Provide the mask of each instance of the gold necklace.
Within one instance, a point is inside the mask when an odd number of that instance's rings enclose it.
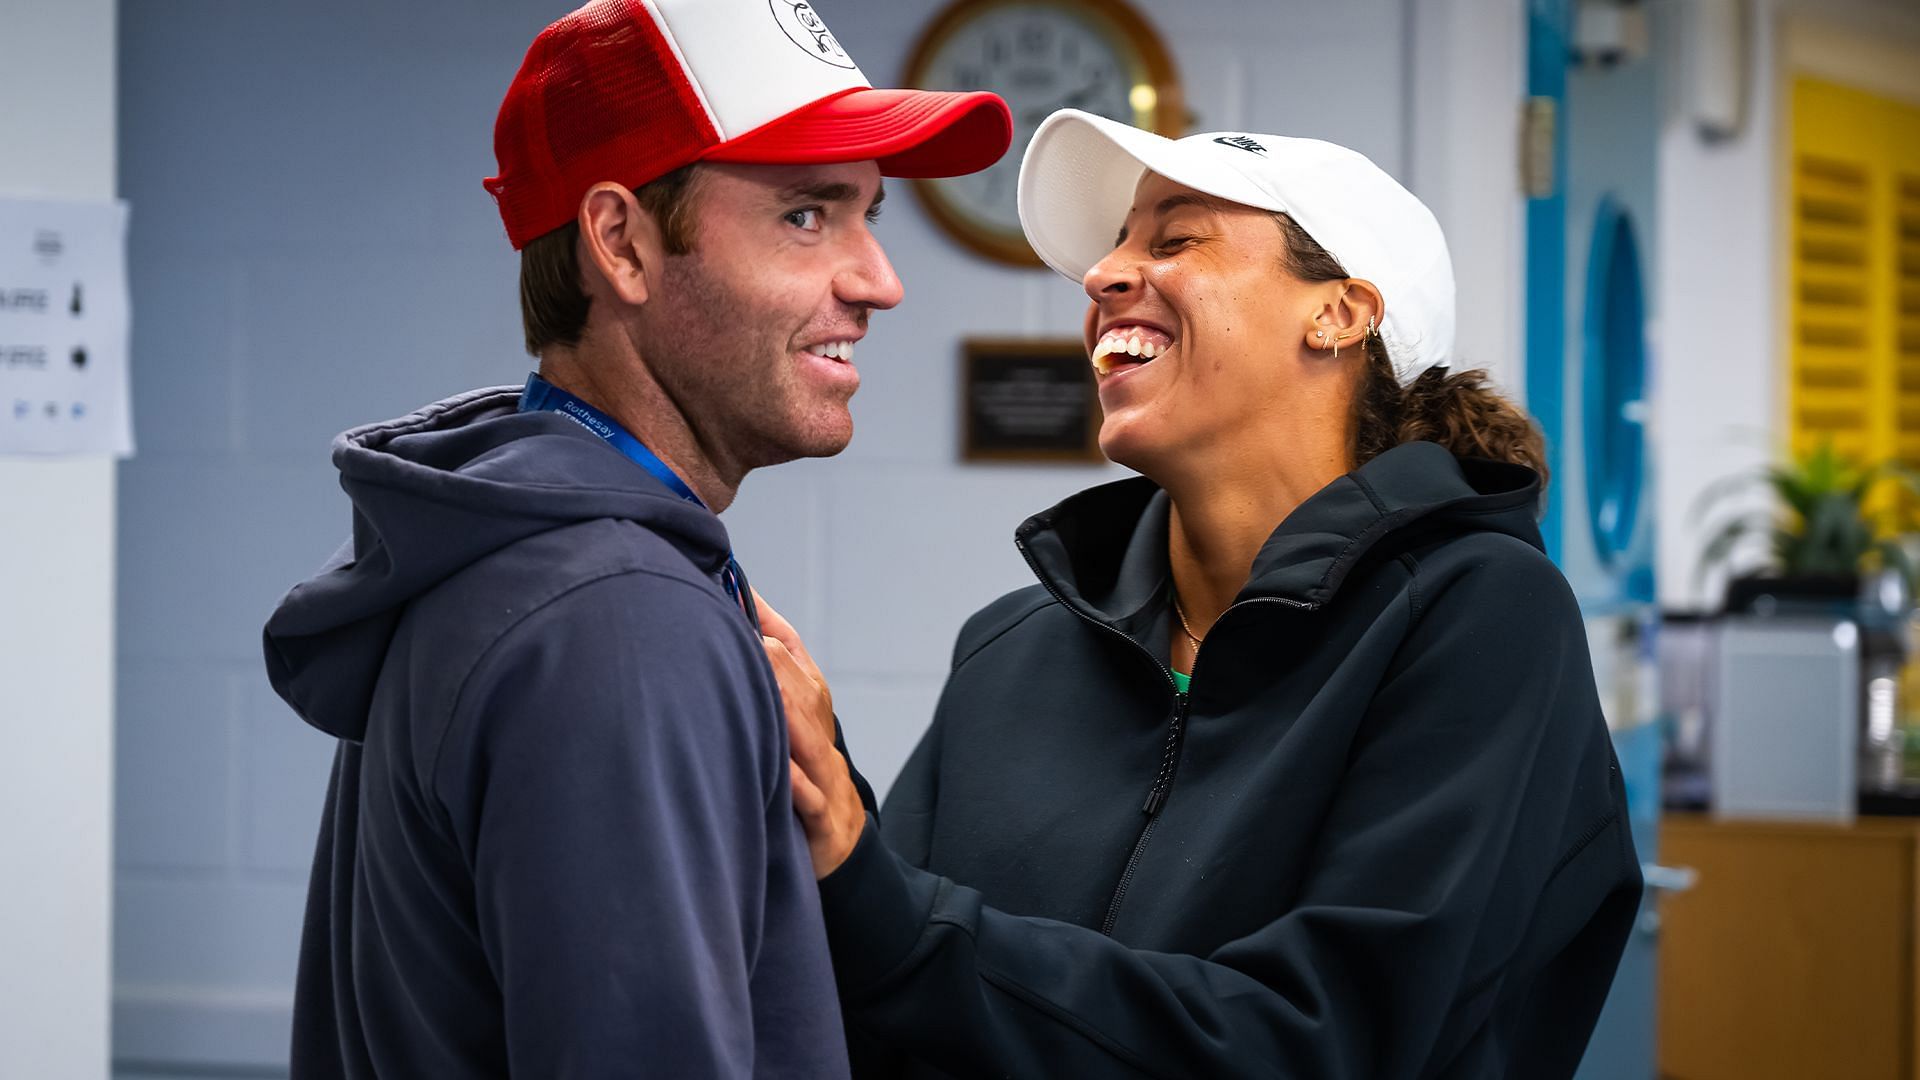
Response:
[[[1177,594],[1173,598],[1173,605],[1182,630],[1185,635],[1193,644],[1196,654],[1201,644],[1202,638],[1194,634],[1181,606]]]

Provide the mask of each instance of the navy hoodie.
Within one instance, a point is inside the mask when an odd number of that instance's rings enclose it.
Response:
[[[353,504],[352,541],[319,575],[290,591],[265,628],[266,661],[274,687],[308,723],[340,739],[313,869],[295,999],[293,1077],[832,1077],[849,1068],[812,871],[790,800],[786,728],[757,634],[719,584],[729,540],[715,515],[678,497],[598,437],[556,413],[516,413],[517,389],[476,391],[339,437],[332,453]]]

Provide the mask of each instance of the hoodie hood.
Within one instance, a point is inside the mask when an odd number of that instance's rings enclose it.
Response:
[[[1539,475],[1524,466],[1479,459],[1460,459],[1431,441],[1396,446],[1334,481],[1305,501],[1276,528],[1257,554],[1248,581],[1235,602],[1263,596],[1314,609],[1331,600],[1353,567],[1386,541],[1408,539],[1415,531],[1505,533],[1544,550],[1536,519],[1540,496]],[[1170,572],[1166,545],[1171,498],[1148,478],[1135,477],[1086,490],[1027,520],[1015,534],[1041,582],[1088,615],[1132,633],[1162,610]]]
[[[716,515],[671,493],[648,473],[573,421],[554,412],[517,413],[520,387],[496,387],[447,399],[397,419],[355,428],[335,438],[331,455],[352,504],[352,537],[315,576],[294,587],[282,600],[264,628],[264,646],[269,677],[276,691],[311,725],[342,739],[362,740],[375,685],[400,614],[408,602],[485,556],[531,536],[585,521],[616,518],[639,522],[686,553],[697,566],[717,572],[727,557],[728,536]]]

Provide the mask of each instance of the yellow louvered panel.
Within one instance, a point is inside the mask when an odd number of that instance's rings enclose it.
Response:
[[[1803,412],[1833,414],[1849,412],[1863,415],[1867,407],[1867,397],[1862,390],[1855,388],[1816,387],[1803,382],[1799,392],[1799,407]],[[1864,426],[1863,420],[1857,419],[1851,422],[1849,426]],[[1840,421],[1844,426],[1850,422]]]
[[[1803,453],[1830,439],[1837,449],[1863,463],[1895,460],[1920,469],[1920,108],[1837,85],[1804,78],[1794,84],[1792,173],[1789,197],[1788,432],[1792,449]],[[1884,513],[1895,505],[1889,493],[1875,507]]]
[[[1797,343],[1803,346],[1824,349],[1836,354],[1860,354],[1867,346],[1867,328],[1859,321],[1865,312],[1865,305],[1854,305],[1831,314],[1805,310],[1805,305],[1797,328],[1796,337]]]
[[[1858,159],[1854,150],[1842,145],[1797,148],[1791,200],[1793,251],[1790,347],[1790,430],[1795,450],[1805,453],[1829,438],[1841,449],[1867,450],[1874,441],[1874,383],[1862,322],[1871,300],[1871,203],[1870,164]]]
[[[1869,456],[1868,442],[1864,432],[1852,431],[1831,435],[1831,443],[1839,453],[1853,460],[1866,460]],[[1802,452],[1810,451],[1813,447],[1805,447]]]
[[[1863,228],[1866,224],[1868,210],[1863,193],[1846,195],[1810,194],[1804,189],[1796,205],[1799,219],[1811,229],[1825,229],[1844,233]],[[1805,188],[1814,187],[1816,182],[1808,178]]]
[[[1892,114],[1888,127],[1906,143],[1889,151],[1895,156],[1892,217],[1887,233],[1899,252],[1898,263],[1889,285],[1886,304],[1893,338],[1891,359],[1896,375],[1898,408],[1896,457],[1901,466],[1920,471],[1920,397],[1920,159],[1912,141],[1920,135],[1920,109]],[[1897,498],[1909,512],[1915,509],[1916,495],[1907,491]]]
[[[1898,169],[1892,232],[1899,254],[1896,276],[1894,305],[1904,328],[1910,330],[1920,326],[1920,161]],[[1914,129],[1908,136],[1920,136],[1920,110],[1915,110]],[[1912,146],[1899,148],[1909,155],[1917,154]]]
[[[1856,364],[1845,362],[1821,363],[1811,359],[1804,361],[1798,374],[1797,385],[1807,391],[1846,389],[1853,390],[1864,395],[1866,387],[1866,373]],[[1805,350],[1812,354],[1818,350]]]
[[[1867,293],[1866,281],[1863,274],[1850,279],[1840,275],[1821,274],[1809,267],[1798,279],[1798,293],[1800,302],[1808,308],[1810,314],[1817,313],[1823,308],[1855,310],[1865,305]]]
[[[1823,269],[1838,268],[1865,269],[1868,256],[1864,235],[1859,235],[1860,230],[1845,230],[1813,223],[1805,223],[1796,249],[1799,259],[1804,263]]]

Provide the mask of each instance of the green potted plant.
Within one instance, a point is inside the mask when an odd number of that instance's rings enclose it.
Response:
[[[1777,509],[1744,513],[1720,524],[1711,534],[1699,560],[1700,575],[1724,564],[1742,541],[1753,535],[1767,535],[1772,562],[1768,570],[1729,581],[1726,609],[1742,611],[1757,594],[1823,603],[1850,602],[1860,595],[1861,575],[1884,570],[1895,570],[1911,591],[1916,568],[1903,543],[1920,525],[1915,496],[1920,492],[1913,473],[1891,462],[1865,466],[1849,460],[1826,439],[1811,452],[1760,472],[1728,478],[1704,491],[1693,512],[1696,521],[1730,497],[1763,483],[1777,499]],[[1874,491],[1885,483],[1901,488],[1878,514],[1869,505]]]

